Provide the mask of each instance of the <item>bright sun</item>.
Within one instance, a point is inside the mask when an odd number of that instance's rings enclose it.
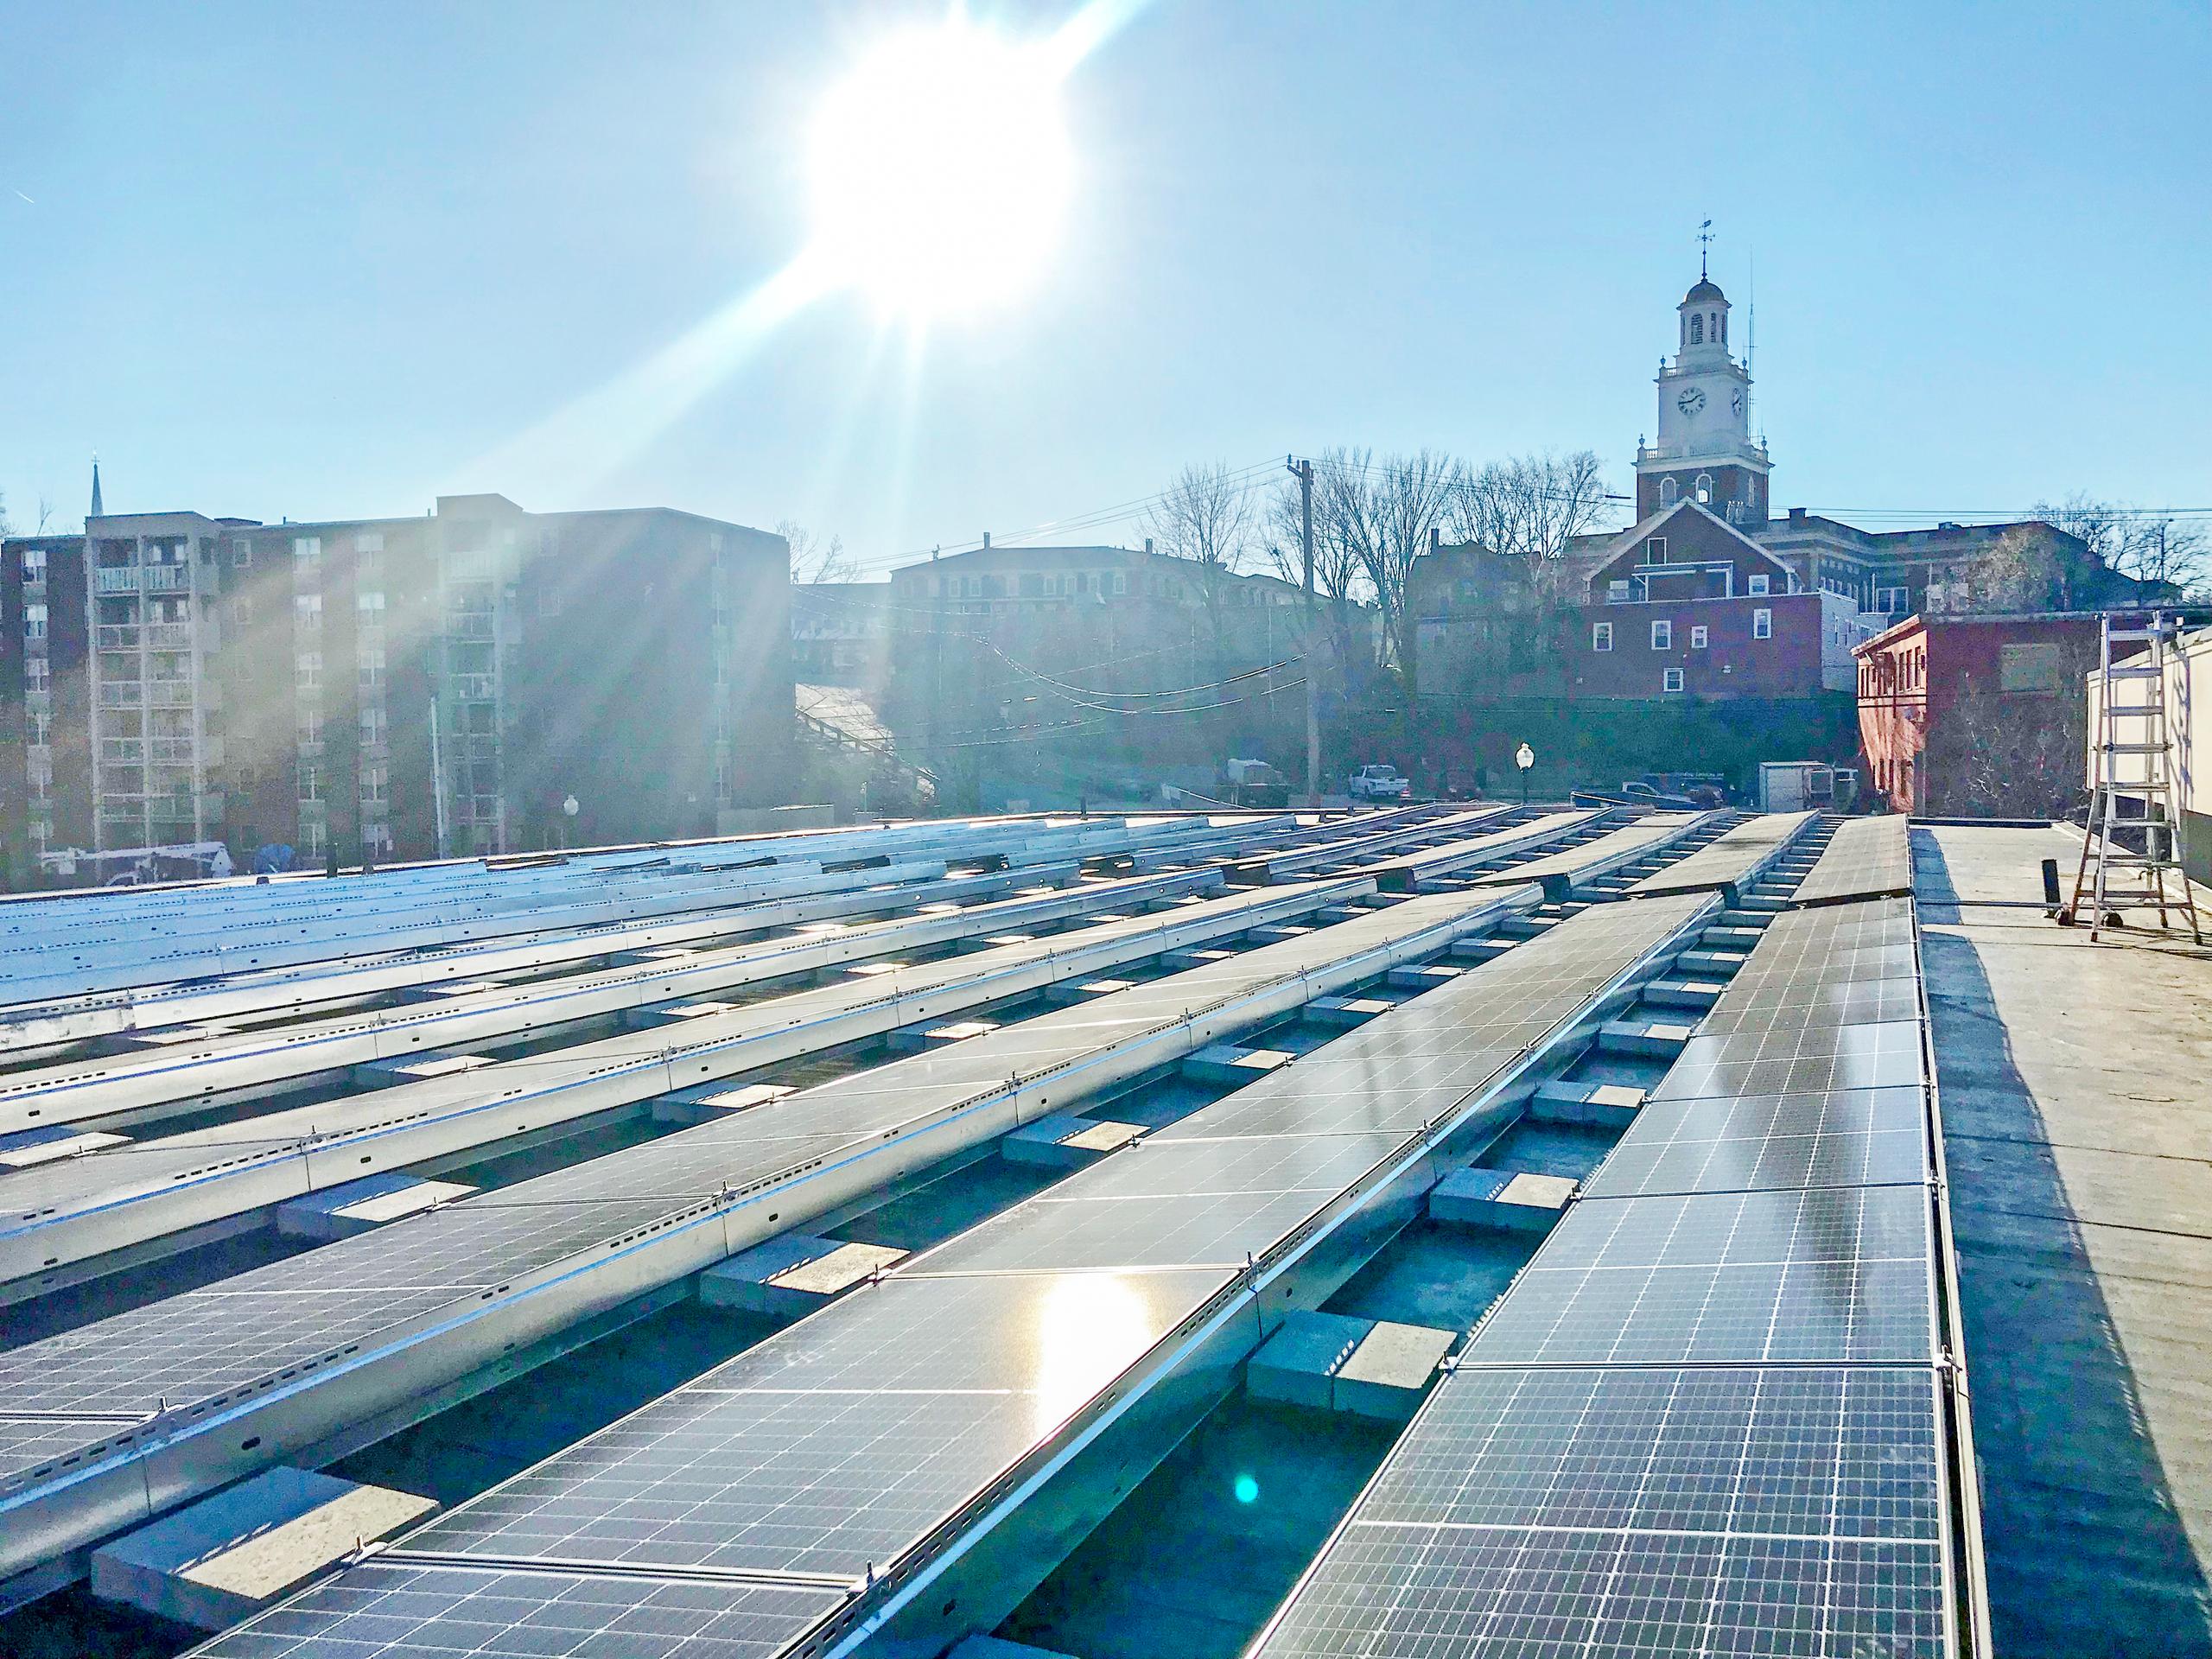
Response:
[[[1055,241],[1067,206],[1072,165],[1060,107],[1061,64],[1046,48],[1011,43],[957,16],[940,26],[902,34],[882,41],[825,100],[815,121],[811,150],[815,253],[830,281],[863,289],[887,308],[908,314],[939,315],[1004,300],[1033,277]]]

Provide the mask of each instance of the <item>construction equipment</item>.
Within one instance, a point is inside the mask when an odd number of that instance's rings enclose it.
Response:
[[[2074,925],[2088,909],[2093,942],[2104,927],[2120,925],[2124,906],[2156,906],[2161,930],[2171,928],[2175,911],[2185,918],[2193,941],[2203,943],[2201,925],[2183,866],[2183,821],[2179,802],[2168,704],[2169,674],[2181,625],[2178,619],[2156,612],[2144,626],[2116,626],[2110,614],[2103,618],[2089,741],[2091,801],[2071,902],[2058,915],[2062,925]],[[2121,663],[2114,661],[2114,645],[2139,643],[2145,648]],[[2121,836],[2141,838],[2139,851]]]

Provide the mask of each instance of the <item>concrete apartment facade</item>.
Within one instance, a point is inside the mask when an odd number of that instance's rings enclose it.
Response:
[[[8,849],[11,881],[31,886],[46,852],[223,842],[242,867],[262,845],[291,845],[303,860],[415,857],[711,834],[723,811],[781,799],[790,763],[787,550],[780,537],[665,509],[533,514],[498,495],[442,497],[424,517],[273,524],[187,512],[93,515],[82,537],[10,539],[0,571],[0,800],[22,802],[22,832]]]

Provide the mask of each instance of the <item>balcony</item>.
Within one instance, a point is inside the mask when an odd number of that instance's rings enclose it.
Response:
[[[448,686],[454,698],[467,701],[491,701],[496,696],[496,677],[490,674],[455,674],[448,677]]]
[[[156,649],[189,649],[194,641],[193,626],[188,622],[165,622],[145,625],[144,632],[147,645]]]
[[[149,682],[148,687],[148,702],[150,706],[159,708],[189,708],[194,702],[194,683],[188,679],[156,679]]]
[[[102,739],[100,745],[100,759],[105,764],[138,763],[143,760],[143,744],[140,739]]]
[[[95,686],[95,707],[105,709],[128,709],[142,707],[145,704],[145,686],[141,681],[101,681]]]
[[[446,632],[449,639],[459,641],[487,642],[494,640],[496,632],[494,617],[487,613],[468,613],[451,615],[448,620]]]
[[[95,629],[97,647],[105,650],[136,650],[141,642],[141,628],[134,625],[100,625]]]

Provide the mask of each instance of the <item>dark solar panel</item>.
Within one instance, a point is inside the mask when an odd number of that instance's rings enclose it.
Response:
[[[1852,819],[1839,826],[1821,855],[1792,896],[1797,904],[1823,904],[1910,891],[1913,879],[1907,820],[1901,817]]]
[[[1447,1377],[1360,1503],[1359,1520],[1373,1524],[1751,1533],[1937,1541],[1941,1532],[1940,1471],[1935,1375],[1928,1368],[1759,1368],[1459,1370]]]
[[[1637,1655],[1641,1656],[1787,1655],[1797,1659],[1936,1659],[1950,1651],[1943,1554],[1935,1545],[1568,1530],[1519,1533],[1427,1527],[1373,1527],[1355,1522],[1343,1529],[1255,1653],[1254,1659],[1481,1659],[1489,1656]]]
[[[1686,1103],[1654,1103],[1584,1186],[1586,1198],[1616,1198],[1659,1194],[1923,1182],[1929,1174],[1924,1109],[1916,1089],[1776,1096],[1723,1096]],[[1710,1108],[1700,1116],[1683,1108]]]
[[[1928,1194],[1920,1187],[1874,1187],[1580,1201],[1572,1209],[1510,1294],[1480,1325],[1464,1358],[1468,1364],[1921,1361],[1931,1354],[1933,1310]]]
[[[893,1278],[853,1294],[820,1326],[805,1320],[622,1421],[446,1516],[409,1541],[418,1552],[631,1566],[817,1573],[857,1578],[884,1566],[1043,1439],[1232,1277],[1224,1271]]]
[[[503,1571],[371,1561],[307,1592],[196,1650],[207,1659],[538,1659],[560,1654],[590,1659],[770,1659],[836,1609],[845,1598],[832,1589],[727,1582],[699,1583],[537,1571]]]
[[[1781,1028],[1692,1039],[1652,1096],[1655,1099],[1798,1093],[1916,1085],[1924,1080],[1921,1027],[1916,1020],[1795,1030]]]

